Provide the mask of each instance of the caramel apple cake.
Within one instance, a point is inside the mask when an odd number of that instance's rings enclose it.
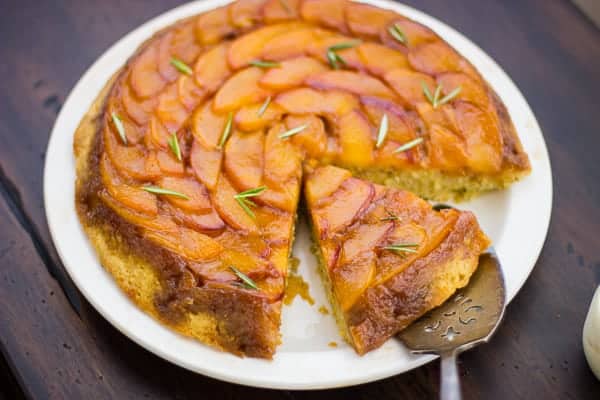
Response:
[[[465,284],[487,242],[472,214],[455,211],[436,212],[406,189],[430,200],[465,199],[486,191],[502,188],[530,172],[529,164],[504,105],[473,66],[430,29],[389,10],[344,0],[241,0],[178,22],[164,29],[145,42],[107,84],[80,124],[74,139],[77,172],[76,205],[80,220],[102,263],[123,290],[140,308],[171,328],[220,349],[240,355],[271,358],[279,341],[280,316],[302,179],[308,175],[306,195],[324,265],[324,281],[331,282],[333,297],[344,332],[359,354],[374,348],[418,316],[441,302],[456,288]],[[413,244],[409,251],[393,249],[393,245]]]

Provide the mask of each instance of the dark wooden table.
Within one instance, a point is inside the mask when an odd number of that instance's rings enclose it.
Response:
[[[3,0],[0,9],[0,346],[0,400],[25,397],[39,399],[219,398],[274,399],[305,398],[436,398],[438,394],[438,365],[434,363],[396,377],[365,385],[333,391],[303,392],[261,390],[219,382],[176,367],[135,345],[99,316],[74,288],[54,251],[44,216],[42,193],[42,175],[45,150],[51,127],[65,97],[86,68],[111,44],[146,20],[179,4],[179,0],[83,1]],[[495,58],[522,90],[538,118],[546,138],[554,170],[554,208],[548,239],[534,272],[509,308],[504,322],[492,343],[463,354],[461,365],[465,399],[600,399],[600,384],[588,369],[582,352],[581,331],[587,307],[600,280],[600,32],[568,0],[404,0],[459,29]]]

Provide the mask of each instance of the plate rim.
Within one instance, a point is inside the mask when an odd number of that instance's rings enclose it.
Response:
[[[200,365],[186,361],[173,355],[158,344],[148,341],[146,336],[124,324],[122,320],[117,320],[111,311],[95,297],[87,282],[81,281],[75,267],[68,262],[70,256],[64,246],[64,238],[60,231],[61,215],[57,215],[52,207],[55,201],[55,188],[50,186],[54,155],[58,150],[56,144],[60,135],[68,135],[71,145],[73,132],[61,132],[61,128],[74,120],[78,124],[83,114],[70,118],[67,114],[72,108],[76,108],[75,101],[84,88],[94,82],[93,77],[103,65],[122,48],[131,43],[134,49],[162,27],[169,25],[174,21],[232,2],[228,0],[197,0],[171,9],[152,18],[120,38],[107,49],[88,68],[70,91],[52,129],[47,148],[43,179],[44,207],[49,229],[54,245],[65,268],[82,294],[99,313],[123,334],[152,353],[177,365],[197,373],[228,382],[257,387],[277,389],[322,389],[349,386],[378,380],[414,369],[436,358],[430,355],[415,356],[410,362],[400,367],[394,365],[346,378],[338,376],[331,378],[319,375],[320,380],[316,382],[308,382],[302,379],[275,380],[271,378],[249,374],[240,376],[210,365]],[[519,292],[535,266],[547,237],[552,212],[553,192],[552,171],[547,147],[539,124],[525,98],[513,81],[497,63],[475,43],[450,26],[434,17],[405,4],[384,0],[359,0],[361,2],[393,10],[425,24],[436,31],[443,31],[442,37],[455,48],[468,47],[477,54],[478,62],[489,64],[499,76],[495,79],[507,85],[524,107],[524,111],[532,121],[532,126],[527,130],[539,137],[541,147],[539,157],[544,173],[539,179],[543,180],[541,190],[545,191],[545,201],[539,213],[543,224],[538,231],[543,231],[529,252],[530,264],[528,272],[521,277],[507,297],[508,302]],[[95,267],[107,273],[94,253]],[[100,89],[90,96],[90,102],[82,109],[86,111]],[[144,314],[139,319],[151,318],[133,304],[138,313]],[[167,329],[152,319],[158,330]],[[115,65],[110,74],[114,73],[124,62]],[[227,357],[231,355],[206,348]],[[74,201],[70,199],[73,211],[75,210]],[[260,363],[264,361],[253,359],[246,359]],[[83,238],[87,243],[87,238],[80,229]],[[468,58],[475,65],[474,59]],[[98,85],[103,86],[104,80]],[[127,57],[133,54],[132,50]]]

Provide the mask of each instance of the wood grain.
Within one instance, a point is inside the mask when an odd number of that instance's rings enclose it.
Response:
[[[120,334],[82,300],[70,282],[52,246],[44,216],[42,198],[42,170],[48,134],[64,99],[82,73],[111,44],[146,20],[181,3],[176,0],[147,0],[87,2],[68,0],[45,2],[30,0],[4,0],[0,14],[0,77],[1,104],[0,117],[0,350],[12,375],[0,366],[0,387],[19,386],[16,390],[0,389],[0,398],[175,398],[182,399],[204,397],[260,399],[436,398],[438,394],[438,367],[435,363],[384,381],[335,391],[303,392],[271,391],[226,384],[185,371],[150,354]],[[546,245],[532,275],[508,309],[506,318],[493,342],[463,354],[461,364],[465,399],[541,398],[546,399],[599,399],[600,385],[586,366],[581,346],[581,330],[592,292],[600,282],[600,254],[597,249],[600,220],[600,169],[598,165],[600,114],[600,33],[569,0],[475,1],[408,0],[404,1],[448,23],[476,42],[506,70],[528,99],[545,134],[553,166],[555,190],[553,216]]]

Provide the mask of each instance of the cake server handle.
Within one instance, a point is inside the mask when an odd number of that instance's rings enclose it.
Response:
[[[440,356],[441,360],[440,377],[440,396],[441,400],[460,400],[462,399],[457,362],[458,351],[454,350],[449,352],[441,353]]]

